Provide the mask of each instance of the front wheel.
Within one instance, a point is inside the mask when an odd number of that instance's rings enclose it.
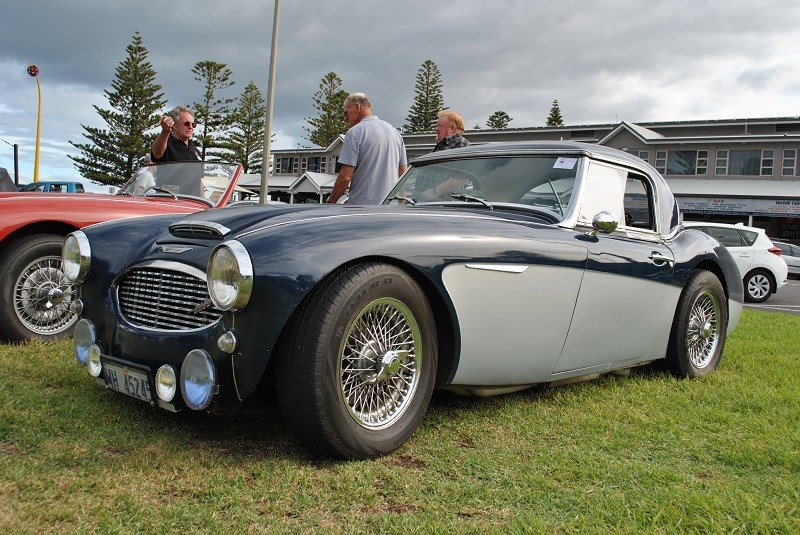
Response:
[[[69,311],[69,304],[74,298],[74,290],[61,269],[61,252],[64,236],[49,234],[27,236],[13,243],[4,251],[0,260],[0,295],[4,304],[0,309],[0,337],[9,341],[20,341],[30,339],[53,340],[69,336],[78,316]]]
[[[713,273],[706,271],[696,271],[690,277],[680,297],[670,336],[666,358],[664,364],[669,371],[679,377],[699,377],[713,372],[719,364],[724,347],[728,318],[725,293],[720,281]]]
[[[745,299],[750,302],[759,303],[766,301],[771,296],[774,291],[774,284],[769,274],[763,270],[757,269],[747,274],[743,281],[745,293]]]
[[[284,340],[277,368],[277,389],[279,404],[286,421],[305,445],[323,454],[348,459],[374,458],[394,450],[406,442],[417,428],[427,410],[435,380],[437,358],[435,325],[432,311],[421,288],[408,274],[391,265],[375,262],[354,266],[334,275],[312,294]]]

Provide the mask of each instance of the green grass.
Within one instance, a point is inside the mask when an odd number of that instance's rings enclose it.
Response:
[[[171,414],[102,389],[73,360],[70,343],[0,345],[0,533],[263,533],[267,532],[380,533],[675,533],[800,533],[800,317],[746,310],[739,328],[729,340],[719,371],[704,379],[680,381],[665,375],[639,374],[491,398],[465,398],[437,392],[425,421],[411,441],[394,454],[374,461],[338,462],[318,459],[302,450],[277,414],[229,419],[200,414]]]

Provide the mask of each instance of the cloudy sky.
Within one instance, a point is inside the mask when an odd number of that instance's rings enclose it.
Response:
[[[415,0],[285,0],[281,2],[273,128],[277,136],[273,149],[306,146],[306,118],[315,115],[311,99],[325,73],[333,71],[343,80],[346,92],[364,91],[371,97],[376,115],[401,128],[413,101],[416,74],[424,60],[433,60],[441,71],[445,105],[461,112],[468,126],[483,125],[494,111],[506,111],[513,119],[509,127],[543,126],[553,100],[558,99],[566,124],[800,116],[800,2],[793,0],[754,2],[750,0],[458,0],[450,3]],[[67,141],[85,142],[82,125],[104,126],[93,106],[110,109],[105,95],[135,31],[140,31],[169,107],[198,101],[202,90],[190,70],[197,61],[212,60],[227,64],[236,82],[229,94],[236,97],[250,80],[256,83],[266,97],[274,3],[268,0],[174,0],[159,3],[128,0],[0,0],[0,165],[13,174],[13,144],[19,144],[20,182],[32,181],[38,100],[36,81],[25,73],[29,62],[38,65],[43,96],[39,179],[76,179],[78,174],[68,156],[78,153]]]

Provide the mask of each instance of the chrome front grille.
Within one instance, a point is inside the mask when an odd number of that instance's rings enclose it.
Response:
[[[176,331],[198,329],[216,322],[223,313],[212,304],[205,281],[200,278],[177,271],[150,267],[132,270],[125,275],[117,288],[117,297],[123,317],[131,324],[139,327],[167,331]]]

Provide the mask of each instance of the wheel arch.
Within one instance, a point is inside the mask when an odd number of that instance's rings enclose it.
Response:
[[[10,244],[20,239],[30,236],[40,234],[50,234],[59,235],[65,237],[70,233],[80,228],[76,226],[62,221],[38,221],[18,228],[2,239],[2,248],[6,248]]]
[[[437,355],[438,359],[437,366],[436,387],[440,386],[446,383],[453,374],[456,363],[456,326],[457,322],[453,315],[454,309],[442,287],[438,286],[424,269],[412,263],[396,257],[377,255],[368,255],[348,260],[332,269],[314,285],[314,287],[303,296],[283,326],[275,345],[276,349],[281,347],[282,339],[287,336],[293,325],[299,318],[305,306],[326,283],[340,273],[356,265],[367,263],[382,263],[394,266],[404,271],[420,286],[432,310],[435,323],[438,349]],[[265,375],[270,375],[274,359],[271,359]]]

